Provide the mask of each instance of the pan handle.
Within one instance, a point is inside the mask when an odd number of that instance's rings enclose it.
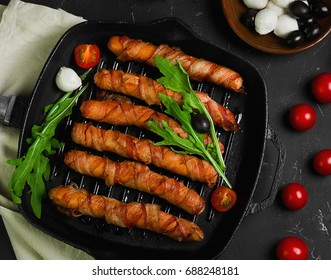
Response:
[[[260,202],[253,202],[249,205],[245,215],[253,214],[264,210],[268,207],[273,204],[277,195],[285,163],[286,153],[286,149],[284,144],[279,137],[268,124],[267,131],[267,135],[266,139],[270,141],[277,148],[278,152],[278,159],[276,168],[273,180],[271,187],[270,192],[267,198],[266,198]]]
[[[15,127],[18,128],[22,128],[27,110],[28,104],[29,104],[29,100],[25,97],[19,96],[0,96],[0,123],[4,124],[7,126]]]

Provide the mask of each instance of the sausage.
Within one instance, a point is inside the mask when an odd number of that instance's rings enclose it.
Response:
[[[76,217],[82,214],[98,218],[103,218],[107,223],[126,228],[139,228],[148,230],[168,236],[179,241],[201,241],[204,237],[203,231],[194,223],[190,221],[164,212],[160,210],[160,206],[155,204],[147,204],[135,202],[125,203],[119,201],[115,199],[89,193],[87,190],[75,188],[73,184],[66,186],[60,185],[49,190],[49,197],[55,205],[57,205],[60,211],[69,216]]]
[[[200,81],[208,81],[228,89],[235,92],[244,93],[243,79],[240,74],[226,67],[201,58],[196,58],[185,53],[177,47],[171,47],[165,44],[157,46],[149,42],[144,42],[141,40],[129,38],[128,36],[112,36],[109,40],[107,45],[109,50],[115,54],[120,61],[126,61],[131,60],[145,63],[152,66],[155,66],[154,59],[155,56],[161,56],[167,58],[174,64],[175,64],[179,61],[190,77],[191,78]]]
[[[167,123],[177,135],[183,138],[187,138],[188,136],[187,132],[183,129],[179,123],[166,115],[144,106],[133,105],[127,102],[120,102],[112,100],[96,101],[98,100],[88,100],[83,102],[80,108],[83,117],[101,122],[109,123],[113,125],[134,126],[149,130],[147,122],[154,119],[161,127],[162,121],[166,121]],[[208,144],[212,143],[212,138],[206,134],[204,136],[204,143]],[[220,151],[224,153],[224,146],[219,140]]]
[[[120,70],[112,70],[100,69],[94,76],[94,82],[100,89],[118,92],[144,101],[149,105],[162,105],[159,93],[167,95],[173,98],[177,103],[182,104],[182,98],[181,94],[166,88],[161,84],[154,80],[145,76],[131,73],[126,73]],[[239,128],[234,115],[231,111],[215,101],[205,93],[196,91],[197,96],[207,109],[211,116],[215,125],[220,127],[227,131],[237,131]]]
[[[191,214],[197,215],[203,212],[205,207],[205,201],[196,191],[185,186],[183,183],[176,180],[152,171],[149,167],[141,163],[128,161],[116,162],[109,159],[94,155],[84,151],[73,150],[68,152],[64,155],[64,163],[70,168],[82,174],[105,180],[106,185],[111,186],[118,184],[152,194],[160,197],[172,204],[186,211]]]
[[[155,145],[150,139],[141,139],[113,130],[106,130],[96,127],[91,124],[75,123],[73,126],[71,134],[72,140],[76,143],[98,151],[103,151],[112,152],[124,157],[136,160],[147,165],[152,164],[176,174],[187,177],[195,181],[206,182],[210,188],[215,184],[218,178],[218,174],[214,168],[209,162],[194,156],[182,154],[174,152],[168,147]]]

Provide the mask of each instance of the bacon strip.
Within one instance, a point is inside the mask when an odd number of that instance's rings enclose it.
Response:
[[[154,61],[154,57],[158,55],[167,58],[174,64],[176,64],[178,60],[191,78],[200,81],[208,81],[229,89],[235,92],[244,93],[243,80],[241,76],[236,72],[226,67],[206,60],[201,58],[196,58],[186,54],[177,47],[171,47],[165,44],[162,44],[158,46],[154,45],[149,42],[144,42],[141,40],[133,39],[126,36],[112,36],[109,40],[107,44],[110,51],[111,51],[116,55],[119,60],[124,61],[132,60],[149,64],[147,65],[155,66]]]
[[[123,94],[137,98],[144,101],[149,105],[162,105],[159,93],[165,94],[173,98],[177,103],[182,104],[182,98],[181,94],[166,88],[161,84],[150,78],[141,75],[130,73],[126,73],[120,70],[110,70],[102,69],[94,75],[94,81],[97,86],[102,89],[123,93]],[[205,93],[196,91],[197,96],[205,106],[209,112],[215,125],[222,127],[225,131],[237,131],[239,127],[233,114],[230,110],[224,107],[212,99]]]
[[[216,183],[218,177],[217,173],[211,164],[206,161],[194,156],[181,154],[174,152],[169,148],[164,146],[158,146],[148,139],[139,139],[130,135],[113,130],[106,130],[96,127],[91,124],[74,123],[71,135],[73,142],[98,151],[106,151],[115,153],[123,157],[130,158],[148,165],[151,164],[169,171],[189,178],[195,181],[206,183],[211,187]]]
[[[168,236],[179,241],[201,241],[204,237],[203,232],[196,224],[192,222],[161,211],[159,205],[138,203],[138,202],[123,203],[115,199],[92,194],[85,190],[74,188],[73,185],[65,186],[61,185],[53,188],[49,191],[49,196],[53,203],[58,206],[60,211],[72,217],[76,217],[81,214],[105,219],[107,223],[126,228],[139,228],[148,230]]]
[[[162,121],[166,121],[168,124],[174,131],[177,135],[183,138],[187,138],[188,136],[187,132],[183,130],[180,124],[171,118],[164,114],[158,112],[150,108],[143,106],[134,105],[127,102],[120,102],[112,100],[97,101],[95,100],[87,100],[81,105],[80,110],[83,116],[84,117],[90,119],[115,125],[132,126],[136,126],[145,129],[150,130],[146,122],[154,119],[159,125],[162,125]],[[205,133],[205,144],[212,143],[212,139]],[[222,152],[224,151],[224,146],[219,140],[219,145]]]
[[[146,165],[136,162],[127,161],[117,162],[81,151],[75,151],[73,150],[65,154],[64,159],[65,164],[70,168],[82,174],[105,180],[105,182],[108,186],[112,186],[118,184],[141,191],[156,195],[166,200],[170,203],[186,211],[191,214],[196,215],[202,213],[205,207],[205,200],[195,191],[187,187],[182,183],[172,178],[161,175],[150,170]]]

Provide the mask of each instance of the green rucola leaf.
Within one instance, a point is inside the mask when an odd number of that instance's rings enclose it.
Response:
[[[166,113],[172,116],[181,122],[183,130],[184,129],[192,138],[192,140],[196,138],[195,142],[196,141],[200,141],[202,146],[203,145],[204,139],[204,135],[200,133],[194,131],[191,125],[191,115],[189,111],[185,110],[182,109],[174,99],[169,96],[163,94],[159,94],[160,98],[163,104],[166,108],[165,113]],[[192,137],[193,133],[197,137]]]
[[[36,162],[35,167],[34,165],[33,171],[28,177],[27,182],[29,186],[33,186],[34,187],[30,189],[31,195],[31,200],[30,202],[34,213],[39,219],[41,216],[42,199],[46,197],[46,191],[43,178],[45,180],[49,179],[49,169],[50,171],[48,159],[45,156],[41,155]]]
[[[194,109],[199,111],[202,114],[204,106],[197,97],[192,88],[190,82],[189,77],[179,62],[175,65],[171,63],[168,59],[160,56],[155,56],[155,63],[156,65],[164,76],[156,80],[160,83],[171,90],[179,92],[183,97],[183,110],[191,113]]]
[[[179,92],[190,92],[190,87],[188,82],[187,84],[187,76],[183,75],[183,70],[178,63],[176,66],[172,64],[169,60],[164,58],[160,56],[155,56],[155,64],[164,76],[158,79],[157,81],[161,83],[166,87],[172,90]]]
[[[58,124],[66,117],[70,115],[73,107],[76,103],[78,99],[88,87],[89,83],[86,83],[74,96],[74,92],[69,92],[62,96],[56,103],[46,106],[45,111],[46,115],[42,125],[34,125],[31,130],[31,138],[27,139],[29,147],[25,155],[18,159],[7,160],[7,163],[16,166],[16,167],[9,182],[9,187],[11,194],[14,203],[20,204],[23,190],[27,184],[29,187],[29,191],[31,194],[31,204],[33,211],[39,219],[41,216],[41,211],[42,199],[46,196],[46,192],[44,184],[44,180],[49,180],[51,172],[49,161],[49,156],[55,153],[55,149],[60,148],[63,144],[54,138]],[[85,79],[90,70],[88,70],[81,76],[81,80]]]
[[[150,121],[148,121],[147,124],[151,130],[153,132],[157,134],[163,138],[163,141],[162,141],[155,143],[156,145],[175,146],[181,148],[182,150],[177,152],[184,154],[193,154],[203,156],[203,153],[202,153],[195,147],[194,142],[190,139],[186,139],[182,138],[175,133],[169,126],[165,121],[162,121],[162,127],[160,127],[158,123],[154,120]]]
[[[163,104],[166,108],[165,112],[180,121],[184,130],[189,134],[189,141],[191,141],[194,146],[195,151],[198,151],[207,160],[212,164],[219,174],[225,181],[229,188],[233,188],[225,175],[225,165],[219,146],[218,141],[212,119],[208,111],[192,89],[188,75],[179,62],[175,65],[167,59],[156,55],[155,60],[156,65],[164,76],[156,80],[167,88],[180,93],[183,99],[183,104],[181,107],[170,97],[160,93],[160,97]],[[197,112],[205,114],[211,124],[210,133],[213,141],[213,145],[205,145],[203,139],[203,135],[194,130],[191,124],[191,114]],[[167,139],[169,133],[164,135],[161,131],[154,128],[154,132],[163,137],[165,142],[171,142],[171,140]]]

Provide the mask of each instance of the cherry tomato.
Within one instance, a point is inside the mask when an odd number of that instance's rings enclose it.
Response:
[[[308,259],[309,250],[307,245],[305,241],[297,237],[292,236],[288,236],[280,240],[277,246],[276,252],[278,260],[304,260]]]
[[[74,53],[74,57],[77,65],[83,69],[87,69],[91,68],[95,66],[99,63],[100,57],[100,51],[97,45],[95,44],[80,44],[75,47]]]
[[[220,186],[213,191],[211,199],[211,202],[214,209],[219,212],[225,212],[231,209],[235,204],[237,200],[237,195],[233,190],[228,188],[224,186]]]
[[[311,89],[314,96],[319,102],[324,103],[331,103],[331,73],[327,72],[325,72],[316,76],[313,80],[311,85]]]
[[[297,104],[292,107],[289,112],[289,121],[293,128],[299,131],[305,131],[310,129],[315,125],[316,121],[316,113],[313,107],[307,104]]]
[[[308,194],[305,187],[301,184],[293,182],[286,185],[282,190],[281,194],[283,202],[288,209],[293,210],[298,210],[304,207],[306,204],[308,200]]]
[[[331,150],[329,149],[324,149],[315,154],[315,155],[313,159],[313,166],[316,172],[320,174],[321,175],[326,176],[331,174]]]

